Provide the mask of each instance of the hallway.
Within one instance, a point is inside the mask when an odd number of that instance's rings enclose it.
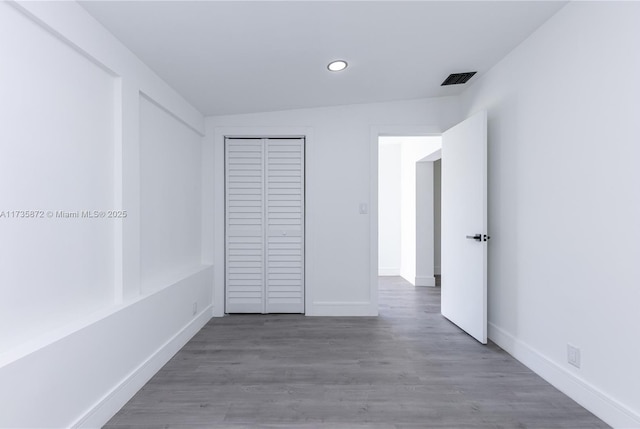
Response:
[[[178,428],[394,428],[602,428],[608,426],[551,386],[492,343],[484,347],[440,316],[440,288],[415,288],[399,277],[380,277],[380,317],[321,318],[292,315],[237,315],[211,320],[105,427],[113,429],[151,427]]]

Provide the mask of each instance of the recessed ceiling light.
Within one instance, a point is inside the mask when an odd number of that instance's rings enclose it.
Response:
[[[328,64],[327,68],[331,71],[335,72],[344,70],[348,65],[346,61],[342,60],[335,60]]]

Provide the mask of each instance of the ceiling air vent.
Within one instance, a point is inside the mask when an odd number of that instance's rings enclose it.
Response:
[[[463,84],[467,82],[470,78],[476,74],[476,72],[467,72],[465,73],[460,73],[450,74],[444,81],[440,86],[452,85]]]

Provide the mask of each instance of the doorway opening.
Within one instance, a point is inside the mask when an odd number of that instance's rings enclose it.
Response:
[[[435,286],[439,284],[440,266],[440,198],[441,150],[442,140],[440,136],[378,136],[378,268],[377,277],[399,276],[415,286]]]

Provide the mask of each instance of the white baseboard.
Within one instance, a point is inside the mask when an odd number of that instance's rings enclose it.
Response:
[[[378,270],[378,275],[381,276],[399,276],[400,274],[400,268],[386,267],[379,267]]]
[[[551,384],[585,408],[614,428],[635,429],[640,428],[640,415],[607,394],[545,356],[530,346],[494,324],[489,323],[489,338],[499,346]]]
[[[71,425],[72,428],[100,428],[109,421],[151,378],[212,318],[212,306],[209,305],[141,364],[131,372],[128,376],[101,399],[88,411]]]
[[[311,312],[308,308],[307,310],[306,316],[330,316],[334,317],[349,316],[377,316],[378,314],[377,308],[372,308],[371,302],[316,302],[312,304]]]
[[[416,277],[415,280],[415,286],[435,287],[436,285],[436,281],[435,277],[431,276],[432,277]]]

